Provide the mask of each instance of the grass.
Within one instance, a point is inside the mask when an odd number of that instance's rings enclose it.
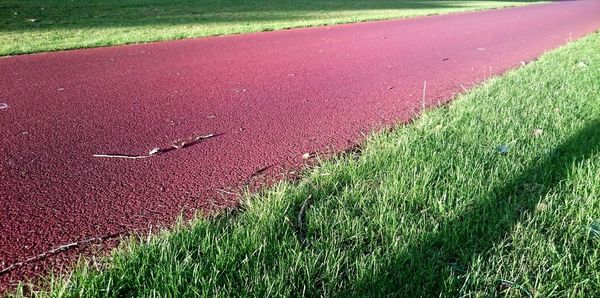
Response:
[[[115,0],[95,1],[73,0],[1,0],[0,5],[0,56],[134,43],[260,31],[331,24],[345,23],[484,9],[527,4],[536,0],[491,0],[487,1],[471,0],[380,0],[376,1],[364,0],[202,0]]]
[[[544,56],[536,62],[489,81],[445,107],[430,111],[409,125],[377,133],[368,139],[360,151],[339,156],[307,171],[299,182],[283,182],[258,194],[247,194],[242,212],[209,219],[199,219],[148,238],[127,241],[100,267],[90,263],[82,265],[66,277],[51,279],[49,289],[25,293],[42,296],[122,297],[135,296],[380,296],[421,297],[450,296],[569,297],[600,297],[600,51],[600,37],[597,33]],[[22,295],[27,287],[21,287],[14,295]]]

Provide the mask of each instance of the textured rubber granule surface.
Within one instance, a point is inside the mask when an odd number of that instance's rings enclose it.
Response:
[[[0,262],[0,268],[63,244],[94,237],[170,223],[182,212],[189,213],[195,210],[213,210],[236,204],[236,198],[226,192],[242,185],[256,172],[270,166],[266,173],[274,178],[285,169],[296,169],[304,164],[303,153],[336,152],[352,146],[371,130],[407,121],[422,109],[424,92],[426,106],[436,106],[476,83],[533,59],[544,52],[600,28],[600,0],[562,2],[482,12],[262,33],[0,58]],[[72,259],[76,252],[71,251],[42,262],[35,262],[0,277],[0,284],[4,289],[13,282],[45,272],[48,266]],[[168,148],[174,140],[217,134],[192,146],[142,159],[102,158],[93,154],[145,155],[154,147]]]

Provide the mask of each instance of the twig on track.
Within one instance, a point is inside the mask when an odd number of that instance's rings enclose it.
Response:
[[[132,159],[143,159],[156,156],[173,150],[177,150],[197,144],[203,140],[218,136],[220,134],[210,134],[198,136],[184,140],[180,140],[174,141],[170,147],[164,148],[154,148],[150,150],[148,154],[144,155],[137,155],[115,154],[94,154],[93,157],[102,158],[109,158]]]
[[[95,154],[92,156],[99,158],[112,158],[131,159],[142,159],[154,156],[155,155],[146,155],[136,156],[128,155],[110,154]]]
[[[265,166],[255,171],[251,174],[249,178],[252,178],[256,176],[260,175],[275,165],[271,164],[266,166]]]
[[[70,243],[58,246],[40,254],[31,257],[19,262],[14,263],[11,265],[0,270],[0,276],[1,276],[30,263],[42,260],[59,253],[67,250],[87,244],[94,242],[99,242],[113,238],[114,238],[126,232],[119,232],[103,236],[88,238],[83,240]]]

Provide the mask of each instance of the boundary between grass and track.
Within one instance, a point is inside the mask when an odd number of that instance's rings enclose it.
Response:
[[[336,1],[323,2],[325,9],[328,3],[334,6],[321,11],[309,2],[297,4],[278,4],[279,12],[259,11],[249,12],[242,9],[250,9],[251,1],[245,5],[230,6],[212,3],[216,7],[189,7],[186,11],[161,4],[148,7],[139,4],[138,12],[128,3],[114,5],[113,13],[119,15],[120,19],[105,21],[97,17],[80,17],[84,15],[105,14],[111,2],[87,9],[71,4],[58,4],[50,2],[21,4],[7,3],[4,12],[6,19],[5,25],[0,26],[0,57],[89,48],[151,43],[163,41],[260,32],[366,22],[481,11],[545,3],[549,2],[532,0],[492,1],[485,2],[469,1],[455,1],[462,6],[448,6],[452,1],[438,2],[442,6],[430,8],[414,6],[405,1],[385,9],[368,6],[358,9],[334,10]],[[175,17],[182,20],[175,23],[157,27],[151,20],[159,23]],[[300,6],[295,10],[285,11],[285,5]],[[207,11],[198,15],[193,14],[194,10]],[[224,18],[223,14],[230,15],[224,23],[220,18]],[[270,13],[272,18],[283,18],[276,20],[269,19]],[[140,15],[126,15],[133,12]],[[60,14],[63,10],[71,13]],[[190,22],[180,24],[184,20]],[[132,22],[129,26],[127,19]],[[244,22],[244,18],[251,19]],[[55,10],[57,15],[52,15]]]

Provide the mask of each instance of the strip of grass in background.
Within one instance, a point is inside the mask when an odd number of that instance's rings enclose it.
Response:
[[[438,1],[420,0],[282,0],[117,0],[94,1],[74,0],[2,0],[0,4],[0,56],[79,48],[84,48],[133,43],[260,31],[395,18],[522,5],[540,1],[530,0],[442,0]]]
[[[489,81],[445,107],[430,111],[410,125],[374,135],[366,142],[360,153],[340,156],[308,171],[299,182],[283,182],[260,194],[248,195],[243,212],[207,220],[201,219],[140,242],[129,241],[114,253],[104,268],[98,271],[93,265],[79,267],[68,277],[51,281],[51,292],[27,293],[43,296],[103,296],[126,297],[142,295],[179,296],[189,295],[224,296],[380,296],[396,294],[402,297],[470,296],[578,296],[599,297],[600,293],[600,54],[600,34],[594,34],[542,57],[536,62]]]

